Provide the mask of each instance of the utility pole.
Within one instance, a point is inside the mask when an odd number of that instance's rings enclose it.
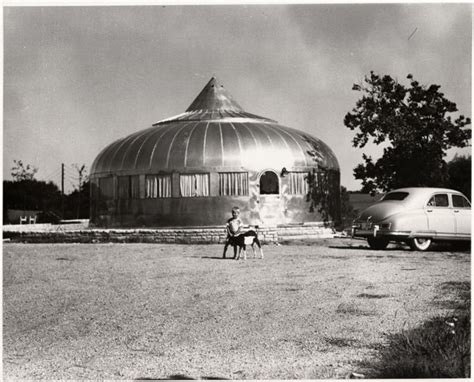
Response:
[[[81,194],[82,176],[82,169],[79,169],[78,172],[79,183],[78,192],[78,202],[77,213],[77,217],[75,218],[79,219],[80,217],[81,199]],[[84,166],[83,167],[84,169]]]
[[[61,166],[61,198],[62,214],[62,218],[64,221],[64,172],[64,163],[62,163]]]
[[[78,190],[78,196],[77,215],[77,219],[81,218],[80,217],[81,205],[81,196],[82,186],[84,174],[86,170],[86,166],[82,165],[80,168],[78,164],[73,164],[74,168],[78,171],[78,177],[79,181]]]

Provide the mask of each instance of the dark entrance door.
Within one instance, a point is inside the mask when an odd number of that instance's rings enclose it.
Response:
[[[283,222],[282,219],[282,210],[280,194],[280,181],[278,175],[272,171],[265,171],[260,177],[259,183],[260,197],[259,203],[260,209],[260,218],[263,224],[268,225],[275,225]]]

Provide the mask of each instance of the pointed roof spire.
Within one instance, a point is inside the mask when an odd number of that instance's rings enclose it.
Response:
[[[223,86],[215,77],[213,76],[207,84],[188,108],[185,112],[189,112],[201,110],[214,110],[237,111],[243,111],[240,105],[236,102]]]
[[[218,81],[214,76],[211,79],[184,113],[156,122],[153,126],[175,122],[192,121],[213,121],[213,120],[238,122],[249,121],[264,123],[278,123],[270,119],[246,112],[239,105]]]

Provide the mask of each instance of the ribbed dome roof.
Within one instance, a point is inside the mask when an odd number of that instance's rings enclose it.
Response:
[[[184,113],[156,123],[152,127],[135,133],[114,142],[105,148],[96,158],[91,169],[91,175],[143,173],[152,173],[160,171],[195,171],[210,168],[218,170],[234,170],[241,169],[254,170],[307,167],[314,167],[317,162],[326,168],[339,169],[336,157],[330,148],[320,140],[300,131],[282,126],[275,121],[245,112],[216,79],[212,78]]]

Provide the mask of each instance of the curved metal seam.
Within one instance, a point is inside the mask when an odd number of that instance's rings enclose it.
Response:
[[[154,154],[156,150],[158,144],[165,134],[166,134],[170,131],[176,126],[173,125],[169,125],[167,130],[162,133],[158,138],[155,143],[152,150],[150,157],[148,168],[151,168],[152,162],[153,162]],[[148,141],[148,138],[147,139]]]
[[[248,127],[246,123],[241,124],[246,127],[252,137],[253,141],[254,139],[255,147],[259,150],[261,149],[261,145],[255,137],[253,133],[249,127]]]
[[[299,138],[308,146],[308,150],[315,150],[314,146],[313,148],[308,141],[308,137],[314,140],[318,141],[318,144],[323,144],[323,146],[326,146],[320,139],[313,137],[309,134],[308,133],[306,138],[303,134],[305,133],[299,131],[295,129],[290,129],[294,131],[295,135]],[[324,152],[320,152],[319,154],[324,154]],[[319,165],[318,161],[317,164]],[[322,155],[323,157],[325,156],[323,155]]]
[[[302,152],[305,164],[305,166],[308,166],[308,164],[306,156],[304,151],[302,147],[298,141],[297,141],[293,135],[281,128],[277,125],[274,125],[275,128],[279,130],[284,132],[286,134],[297,144],[301,151]]]
[[[224,154],[225,156],[223,140],[222,128],[220,123],[218,123],[220,136],[221,150],[221,166],[224,166]]]
[[[296,138],[289,132],[285,129],[293,131],[296,133],[296,130],[286,127],[284,128],[279,125],[276,124],[272,126],[274,127],[278,130],[284,133],[292,139],[296,144],[299,148],[305,164],[305,166],[308,166],[307,158],[305,154],[305,152],[303,148]]]
[[[131,137],[129,136],[125,138],[123,138],[122,137],[121,142],[115,150],[115,151],[111,157],[109,161],[109,171],[111,171],[116,156],[119,151],[128,140]]]
[[[135,133],[133,134],[132,134],[127,137],[123,138],[121,143],[119,146],[115,151],[115,152],[112,156],[110,161],[111,165],[109,167],[109,171],[111,171],[111,169],[110,169],[115,161],[115,159],[121,148],[135,136],[135,134],[137,134],[139,133]],[[123,169],[122,163],[120,169]],[[123,163],[123,157],[121,162]]]
[[[243,153],[242,148],[241,139],[239,134],[236,128],[233,123],[230,123],[230,124],[234,131],[237,138],[239,149],[239,155],[241,166],[243,165],[242,162]]]
[[[274,133],[280,137],[284,143],[287,148],[288,152],[290,153],[293,158],[293,161],[295,161],[295,159],[293,155],[293,151],[286,140],[275,127],[277,127],[274,125],[270,125],[272,126],[264,126],[269,129],[274,128]],[[306,159],[304,158],[305,159],[305,163],[306,163]]]
[[[272,140],[265,130],[261,128],[260,124],[256,124],[256,128],[257,128],[261,131],[263,132],[264,136],[266,136],[268,139],[272,148],[275,149],[276,149],[275,145],[274,145]]]
[[[137,133],[137,135],[133,141],[130,144],[127,148],[124,154],[122,160],[121,166],[122,170],[124,166],[124,162],[127,155],[130,150],[130,149],[133,145],[142,135],[143,134]],[[156,129],[156,127],[154,127],[150,129],[146,129],[149,130]]]
[[[203,167],[205,164],[205,159],[206,149],[207,133],[209,125],[209,122],[207,122],[204,135],[203,144]]]
[[[172,127],[172,125],[168,125],[168,129],[165,128],[167,127],[164,127],[152,133],[144,139],[144,140],[140,146],[136,154],[134,165],[135,170],[137,168],[137,164],[138,158],[146,142],[154,135],[159,132],[161,134],[158,139],[155,143],[154,147],[150,156],[150,162],[148,167],[152,166],[151,165],[151,160],[153,156],[156,146],[158,142],[163,136],[166,132],[170,130],[170,127]]]
[[[277,129],[274,130],[275,134],[279,136],[282,140],[289,151],[292,151],[291,148],[286,140],[280,133]],[[271,127],[265,126],[270,129],[271,129],[271,128],[276,126],[272,125]]]
[[[108,148],[113,146],[118,140],[117,140],[108,145],[99,152],[101,153],[98,154],[91,167],[91,176],[93,173],[92,169],[93,170],[95,170],[94,165],[95,163],[95,167],[97,167],[105,153],[108,151]]]
[[[188,149],[190,140],[193,133],[195,129],[199,124],[200,122],[198,121],[192,128],[186,143],[185,153],[184,162],[184,167],[188,166],[187,165]]]
[[[184,125],[176,132],[171,141],[169,146],[167,155],[166,159],[166,163],[165,168],[168,168],[169,164],[169,160],[172,147],[175,140],[177,136],[184,128],[190,124],[189,121],[188,123],[184,123]],[[150,167],[151,165],[151,160],[150,162]]]
[[[105,153],[105,156],[109,154],[109,153],[113,153],[114,154],[110,154],[110,159],[106,159],[108,160],[106,162],[104,158],[104,167],[105,171],[110,172],[110,167],[111,160],[115,154],[116,150],[117,150],[116,147],[119,147],[124,143],[122,142],[123,138],[120,138],[110,145],[107,153]]]
[[[137,169],[137,164],[138,158],[145,144],[150,138],[152,136],[158,133],[161,133],[160,138],[166,132],[162,131],[166,129],[166,128],[159,126],[155,132],[153,132],[147,136],[145,138],[138,149],[136,153],[133,168],[136,169]],[[146,135],[146,134],[147,133],[143,134]]]

